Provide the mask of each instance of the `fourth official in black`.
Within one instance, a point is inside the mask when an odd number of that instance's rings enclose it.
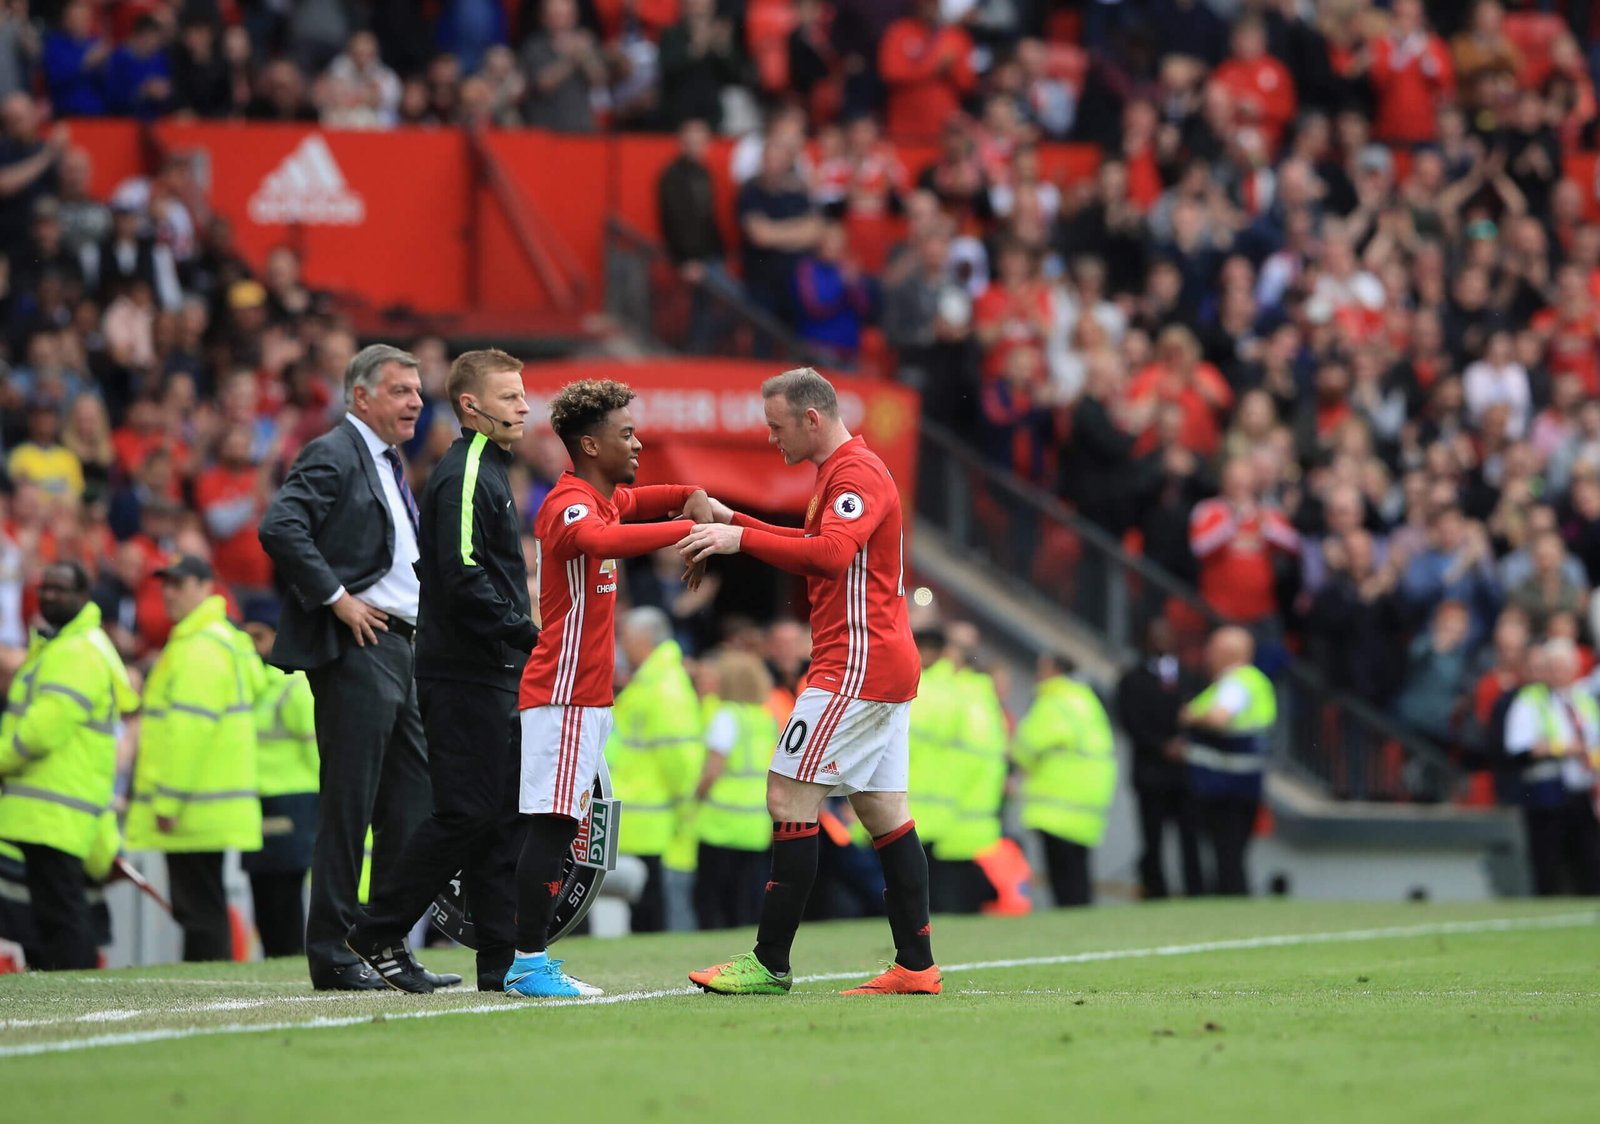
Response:
[[[421,590],[416,646],[416,677],[433,784],[433,811],[409,840],[401,862],[374,886],[369,913],[350,930],[348,945],[394,989],[423,993],[435,989],[405,950],[404,936],[448,881],[461,871],[478,933],[477,969],[479,990],[500,992],[514,953],[514,873],[521,842],[517,809],[521,741],[516,706],[519,675],[540,634],[532,621],[518,517],[508,471],[528,413],[519,360],[497,349],[463,353],[451,368],[446,390],[463,430],[431,474],[421,501],[418,572]]]

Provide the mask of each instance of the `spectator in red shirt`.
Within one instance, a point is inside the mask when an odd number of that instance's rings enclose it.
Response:
[[[1037,485],[1045,484],[1049,450],[1053,442],[1055,427],[1053,409],[1056,403],[1053,387],[1042,377],[1043,355],[1037,348],[1017,347],[1009,351],[1003,377],[986,383],[981,393],[985,448],[991,463]]]
[[[1554,304],[1533,316],[1530,327],[1546,339],[1546,363],[1552,377],[1568,374],[1580,377],[1588,395],[1600,394],[1600,373],[1597,369],[1596,347],[1600,340],[1600,316],[1582,270],[1578,266],[1565,265],[1557,272]]]
[[[1477,727],[1489,734],[1497,703],[1507,694],[1514,692],[1524,684],[1531,636],[1527,616],[1513,606],[1502,611],[1496,623],[1491,642],[1492,663],[1478,679],[1473,689],[1472,716]]]
[[[896,21],[888,27],[879,49],[879,72],[888,90],[887,123],[891,136],[930,138],[937,136],[943,123],[960,112],[962,99],[972,91],[977,81],[970,60],[973,44],[964,29],[941,24],[939,0],[919,0],[915,14]]]
[[[982,368],[985,380],[999,377],[1007,369],[1007,356],[1014,347],[1025,346],[1043,351],[1054,327],[1053,305],[1049,289],[1039,278],[1037,255],[1019,243],[1009,242],[999,251],[998,277],[977,300],[974,307],[974,328],[984,355]]]
[[[1267,40],[1264,26],[1258,17],[1248,14],[1236,24],[1232,33],[1232,56],[1216,69],[1212,80],[1231,95],[1235,127],[1255,127],[1263,134],[1269,153],[1276,152],[1286,127],[1293,120],[1298,103],[1293,76],[1281,62],[1266,53]]]
[[[1233,391],[1220,373],[1212,364],[1202,361],[1199,343],[1189,328],[1174,324],[1162,330],[1157,343],[1157,360],[1139,372],[1130,382],[1128,388],[1128,401],[1136,403],[1151,399],[1177,406],[1182,415],[1179,439],[1182,446],[1201,457],[1209,457],[1216,453],[1220,438],[1220,419],[1233,405]]]
[[[195,486],[195,498],[213,548],[213,565],[218,576],[245,598],[271,592],[273,568],[259,541],[255,528],[272,492],[272,483],[252,456],[253,435],[247,427],[235,425],[225,433],[219,445],[217,463],[200,473]]]
[[[1256,472],[1248,460],[1236,457],[1223,467],[1220,495],[1197,505],[1190,517],[1190,547],[1200,566],[1199,589],[1204,600],[1224,617],[1247,625],[1273,618],[1277,611],[1273,563],[1275,555],[1292,558],[1299,552],[1298,537],[1282,513],[1259,504]]]
[[[1455,81],[1448,47],[1427,29],[1421,0],[1395,0],[1391,32],[1370,42],[1369,80],[1377,98],[1377,113],[1373,133],[1375,139],[1392,144],[1416,145],[1431,142],[1436,137],[1436,114],[1443,103],[1454,95]]]

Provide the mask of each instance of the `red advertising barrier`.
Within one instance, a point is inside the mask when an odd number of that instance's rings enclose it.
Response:
[[[233,221],[237,245],[249,260],[260,261],[272,246],[287,243],[301,252],[307,277],[319,287],[356,292],[377,305],[403,304],[425,311],[457,310],[466,305],[469,174],[464,135],[455,130],[408,130],[398,133],[320,131],[294,125],[158,124],[154,132],[163,149],[201,153],[213,208]]]
[[[816,474],[810,466],[787,466],[769,442],[759,385],[779,369],[774,365],[748,361],[684,359],[659,361],[586,360],[531,364],[524,370],[524,380],[536,413],[546,412],[548,401],[562,386],[577,379],[615,379],[631,386],[638,396],[631,408],[642,446],[639,483],[696,483],[732,506],[748,510],[802,514],[811,496]],[[896,481],[906,510],[913,505],[917,450],[918,395],[897,384],[830,376],[838,391],[842,420],[882,457]]]
[[[272,246],[287,243],[302,252],[307,280],[317,287],[353,292],[378,306],[402,304],[423,312],[548,312],[560,306],[527,259],[502,206],[485,184],[465,134],[455,129],[408,128],[384,132],[342,132],[295,125],[157,123],[147,139],[131,121],[71,121],[73,139],[94,157],[93,191],[103,196],[126,177],[148,173],[150,158],[159,150],[197,152],[214,208],[233,222],[238,246],[257,265]],[[655,183],[678,149],[674,138],[648,135],[571,136],[521,129],[487,134],[484,146],[509,183],[517,205],[532,211],[549,255],[578,272],[584,309],[597,310],[603,302],[605,220],[612,213],[639,230],[659,237]],[[1065,183],[1094,173],[1100,154],[1090,145],[1045,145],[1041,150],[1041,169],[1052,179]],[[732,142],[718,141],[709,155],[715,197],[730,249],[738,243],[733,213],[736,191],[727,172]],[[1569,155],[1565,173],[1581,185],[1591,219],[1600,219],[1594,153]],[[936,156],[931,146],[902,145],[898,154],[913,177]]]
[[[466,137],[459,130],[412,128],[381,132],[343,132],[296,125],[160,122],[147,137],[131,121],[79,120],[71,123],[74,142],[89,150],[95,163],[91,189],[103,197],[126,178],[147,173],[157,151],[194,153],[214,210],[232,220],[238,249],[258,265],[271,247],[286,243],[301,253],[308,282],[322,288],[353,292],[375,305],[403,304],[424,312],[549,310],[552,297],[519,245],[507,215],[475,167]],[[524,206],[536,211],[547,237],[561,241],[554,256],[573,265],[587,282],[583,305],[590,311],[601,307],[605,218],[610,213],[652,236],[659,236],[656,179],[678,152],[675,137],[649,135],[571,136],[523,130],[489,133],[484,142]],[[727,172],[733,141],[717,141],[708,155],[727,245],[736,247],[735,186]],[[1049,146],[1043,165],[1052,176],[1071,177],[1091,173],[1099,157],[1094,149],[1078,146]],[[901,156],[913,175],[936,155],[931,146],[902,146]]]

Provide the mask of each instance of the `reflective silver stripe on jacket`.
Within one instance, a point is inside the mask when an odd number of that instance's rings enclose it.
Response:
[[[40,695],[48,693],[60,694],[79,704],[84,710],[93,713],[94,708],[92,701],[82,693],[64,685],[53,683],[47,683],[38,687],[36,693]]]
[[[235,704],[221,711],[186,703],[170,702],[165,711],[157,710],[147,711],[147,716],[156,717],[168,712],[180,712],[192,714],[213,721],[220,720],[224,714],[253,712],[253,708],[247,704]]]
[[[1105,816],[1108,806],[1093,806],[1069,801],[1053,797],[1033,796],[1024,793],[1022,799],[1025,807],[1044,807],[1069,812],[1097,816]]]
[[[27,761],[36,761],[42,759],[43,755],[28,750],[21,740],[20,733],[14,732],[11,739],[12,748],[19,757]]]
[[[737,805],[715,800],[705,800],[702,805],[705,807],[736,814],[766,814],[767,810],[765,805]],[[629,805],[631,811],[637,805]]]
[[[94,804],[90,802],[30,785],[7,782],[4,787],[3,792],[6,797],[18,797],[58,804],[74,810],[97,816],[104,812],[108,806]]]
[[[699,742],[698,736],[678,736],[674,737],[649,739],[635,739],[619,738],[619,745],[624,748],[636,750],[651,750],[688,744],[694,744]],[[629,807],[637,807],[636,804]]]
[[[1187,748],[1186,759],[1188,763],[1220,772],[1238,774],[1246,774],[1260,772],[1264,769],[1265,763],[1264,758],[1255,754],[1232,754],[1219,751],[1212,748],[1191,743]]]
[[[1523,768],[1522,779],[1527,782],[1536,783],[1558,780],[1562,779],[1562,762],[1558,759],[1544,759]]]
[[[157,784],[155,795],[172,798],[191,803],[216,802],[239,799],[258,799],[259,795],[256,791],[246,790],[227,790],[215,792],[198,793],[174,789],[167,786]],[[154,797],[147,793],[135,797],[136,802],[151,802]]]
[[[1002,748],[984,748],[956,739],[944,742],[944,748],[950,751],[966,755],[974,756],[987,760],[992,760],[1005,756]]]

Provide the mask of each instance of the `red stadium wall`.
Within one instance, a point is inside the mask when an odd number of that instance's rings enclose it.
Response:
[[[93,191],[105,196],[123,179],[148,172],[159,152],[201,152],[211,205],[233,222],[237,246],[258,265],[272,246],[288,243],[301,253],[308,281],[319,287],[355,293],[377,306],[404,304],[420,311],[449,312],[471,307],[496,311],[545,310],[556,304],[520,246],[512,222],[476,169],[468,138],[456,129],[402,129],[386,132],[327,131],[302,126],[158,123],[147,134],[131,121],[72,121],[73,140],[94,155]],[[567,136],[531,130],[489,133],[484,141],[546,239],[558,238],[557,259],[570,262],[587,284],[580,304],[589,311],[601,307],[605,218],[612,215],[657,238],[656,180],[678,149],[671,136]],[[738,242],[733,213],[736,191],[726,171],[732,142],[718,141],[710,154],[715,190],[730,247]],[[1098,154],[1087,146],[1049,146],[1044,163],[1047,174],[1069,179],[1093,171]],[[935,157],[932,146],[903,146],[902,157],[913,173]]]
[[[158,123],[146,134],[132,121],[72,121],[73,140],[94,156],[93,190],[103,195],[128,176],[145,173],[160,151],[202,151],[212,205],[234,223],[236,243],[258,265],[269,248],[286,242],[301,252],[307,279],[314,286],[357,294],[377,306],[403,304],[419,311],[549,312],[562,307],[528,260],[507,213],[479,174],[468,137],[454,129],[401,129],[385,132],[326,131],[302,126]],[[567,136],[530,130],[489,133],[484,140],[552,259],[585,283],[575,306],[592,312],[602,305],[605,220],[610,213],[651,236],[659,236],[655,196],[656,179],[677,152],[675,138],[649,135]],[[1099,151],[1084,145],[1048,145],[1043,148],[1043,172],[1060,182],[1092,174]],[[719,140],[710,155],[714,186],[729,245],[737,244],[732,212],[735,192],[726,170],[731,143]],[[1570,156],[1566,173],[1582,185],[1592,218],[1600,218],[1593,154]],[[913,176],[936,155],[932,146],[905,145],[900,156]]]

